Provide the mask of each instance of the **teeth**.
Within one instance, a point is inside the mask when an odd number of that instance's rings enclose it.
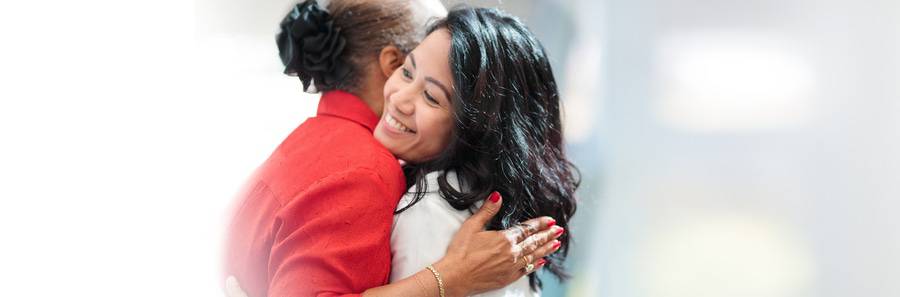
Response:
[[[387,123],[397,130],[404,132],[411,132],[413,131],[392,117],[391,115],[387,114],[385,118]]]

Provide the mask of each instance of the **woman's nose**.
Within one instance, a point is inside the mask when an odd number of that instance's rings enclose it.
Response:
[[[410,115],[414,113],[415,108],[414,99],[414,88],[406,88],[395,94],[394,98],[392,98],[393,104],[398,112],[406,115]]]

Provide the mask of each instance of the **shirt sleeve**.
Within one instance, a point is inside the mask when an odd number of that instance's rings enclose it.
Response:
[[[386,182],[371,169],[355,169],[350,171],[330,176],[311,187],[279,211],[273,226],[275,236],[269,260],[269,296],[314,296],[318,297],[357,296],[367,289],[387,284],[390,271],[390,231],[394,209],[401,193],[394,193]]]

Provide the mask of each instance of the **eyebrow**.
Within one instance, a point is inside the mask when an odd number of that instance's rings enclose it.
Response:
[[[450,95],[449,87],[448,89],[444,84],[437,80],[429,76],[426,76],[425,79],[426,81],[436,85],[437,86],[444,92],[447,99],[450,100],[451,96]],[[413,53],[411,53],[408,55],[411,61],[414,68],[417,68],[415,59]]]
[[[425,79],[427,82],[431,82],[437,86],[444,92],[447,99],[450,100],[451,98],[450,94],[449,89],[440,82],[437,80],[431,77],[426,76]]]

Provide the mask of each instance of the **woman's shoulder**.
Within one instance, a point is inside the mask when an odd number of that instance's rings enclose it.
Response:
[[[374,139],[373,135],[365,133],[365,128],[343,127],[347,125],[336,120],[334,125],[318,122],[315,118],[306,121],[285,139],[260,168],[258,178],[265,180],[281,198],[291,200],[298,194],[307,190],[316,185],[322,185],[331,182],[341,182],[349,175],[363,175],[371,178],[359,181],[377,184],[384,188],[387,201],[396,202],[406,189],[402,170],[396,158]],[[322,129],[328,126],[335,129]]]
[[[319,117],[309,119],[299,126],[283,140],[273,152],[268,161],[274,165],[302,170],[308,173],[326,173],[351,167],[365,167],[377,170],[384,169],[391,171],[402,178],[402,173],[397,159],[366,130],[352,123]]]

